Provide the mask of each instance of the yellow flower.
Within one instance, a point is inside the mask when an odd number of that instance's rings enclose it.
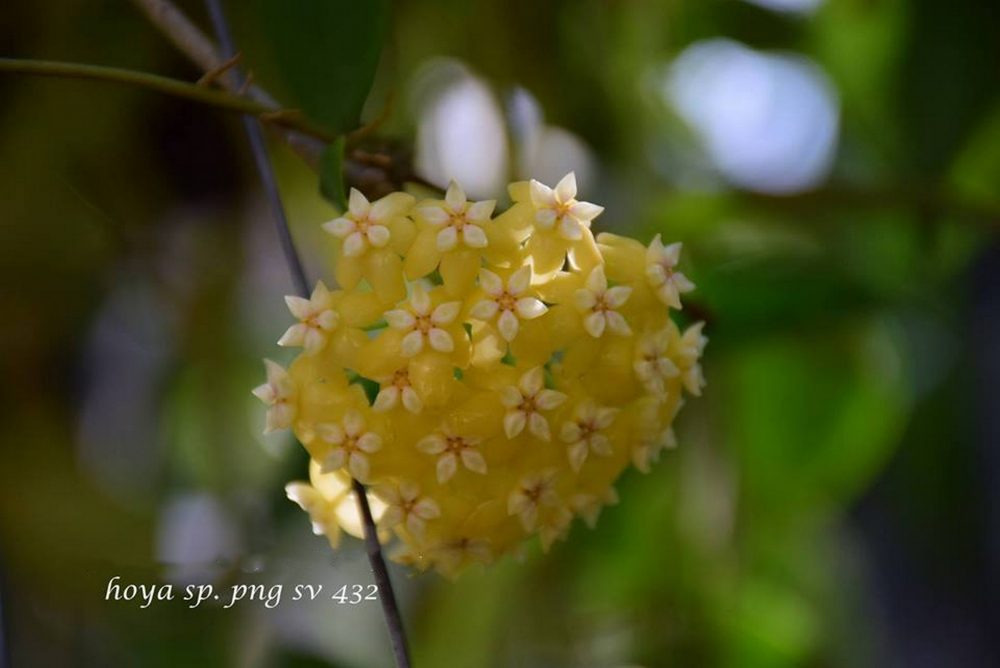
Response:
[[[432,499],[421,494],[420,486],[412,481],[403,481],[396,485],[382,485],[375,491],[387,505],[386,509],[381,519],[381,523],[390,528],[403,525],[409,533],[418,538],[423,536],[427,520],[432,520],[439,517],[441,512],[437,503]]]
[[[680,331],[670,316],[694,285],[677,269],[681,244],[664,244],[658,234],[648,247],[624,236],[602,233],[595,239],[590,227],[603,208],[578,200],[572,172],[551,189],[535,181],[510,184],[513,205],[494,218],[495,201],[469,202],[459,184],[451,183],[443,200],[420,201],[398,192],[371,203],[352,190],[348,212],[324,226],[342,241],[335,273],[341,289],[330,291],[320,282],[309,298],[289,297],[286,301],[295,319],[278,344],[303,349],[287,369],[266,360],[267,382],[252,390],[267,406],[266,431],[291,427],[310,455],[310,483],[289,483],[286,494],[309,514],[315,530],[336,546],[341,532],[363,535],[350,478],[369,484],[368,496],[390,558],[412,567],[454,577],[471,565],[485,565],[504,555],[524,556],[526,540],[536,538],[544,552],[571,532],[574,517],[593,527],[603,507],[618,502],[613,484],[629,465],[646,472],[665,449],[676,446],[672,423],[686,396],[699,396],[705,384],[701,361],[706,342],[701,322]]]
[[[517,515],[525,531],[534,531],[538,517],[539,509],[548,506],[558,506],[560,502],[558,496],[555,492],[554,481],[557,474],[553,469],[542,472],[532,472],[522,477],[514,489],[510,493],[507,506],[508,514]]]
[[[560,433],[561,440],[568,444],[568,456],[571,467],[575,472],[579,472],[589,452],[605,457],[612,456],[612,444],[605,431],[610,427],[620,409],[598,406],[593,400],[586,400],[577,405],[571,420],[563,423]]]
[[[297,391],[294,382],[284,368],[270,360],[264,360],[266,370],[267,382],[254,389],[252,393],[269,407],[266,416],[265,433],[290,427],[296,415],[297,409],[296,403]]]
[[[358,538],[363,538],[364,534],[356,497],[353,491],[349,476],[342,472],[322,473],[320,465],[315,460],[310,463],[309,471],[310,483],[298,481],[288,483],[285,488],[287,497],[309,514],[314,534],[326,536],[332,548],[338,547],[342,530]],[[386,509],[386,504],[370,493],[368,498],[371,511],[376,521],[380,521]]]
[[[322,471],[326,473],[346,467],[352,477],[363,482],[367,481],[370,469],[368,455],[382,449],[382,438],[377,433],[367,430],[364,418],[356,411],[348,411],[340,423],[325,423],[317,426],[318,437],[330,446],[329,452],[322,464]]]
[[[452,296],[466,293],[478,270],[483,250],[490,245],[490,236],[493,232],[489,225],[491,215],[496,204],[494,200],[470,203],[461,187],[452,182],[443,201],[424,201],[415,208],[415,216],[422,227],[406,257],[405,270],[407,278],[414,279],[428,275],[438,268],[445,288]]]
[[[595,338],[600,338],[606,330],[621,336],[630,336],[632,332],[626,320],[619,310],[628,299],[632,291],[631,287],[621,286],[609,288],[603,267],[599,266],[593,269],[587,278],[585,286],[574,293],[575,304],[584,316],[583,325],[588,334]]]
[[[561,179],[554,189],[534,180],[530,180],[530,196],[535,208],[534,221],[537,229],[545,231],[555,230],[561,238],[571,241],[580,241],[583,237],[583,230],[590,228],[592,220],[605,210],[600,206],[576,200],[577,188],[575,173],[571,172]]]
[[[404,333],[401,343],[401,352],[404,357],[412,357],[420,353],[426,345],[439,352],[448,353],[453,351],[455,347],[454,340],[445,327],[455,322],[461,308],[461,303],[457,301],[447,302],[434,307],[429,295],[422,285],[418,283],[414,287],[407,308],[390,310],[385,313],[385,319],[389,326]]]
[[[547,307],[538,299],[528,294],[531,281],[531,267],[523,266],[511,274],[505,285],[502,278],[488,269],[480,269],[480,285],[486,297],[477,302],[470,311],[470,316],[488,322],[496,318],[499,333],[505,341],[510,342],[517,336],[521,320],[529,320],[539,317],[547,311]]]
[[[481,440],[471,436],[461,436],[457,434],[449,426],[444,426],[440,431],[429,435],[417,442],[416,447],[420,451],[437,457],[436,472],[438,482],[443,484],[451,479],[457,471],[459,461],[467,470],[486,475],[488,468],[486,462],[482,455],[477,448]]]
[[[413,222],[407,217],[415,201],[413,197],[404,193],[393,193],[373,203],[369,203],[362,193],[352,188],[350,193],[348,210],[344,215],[324,224],[323,228],[334,236],[342,240],[341,257],[336,266],[336,278],[342,287],[349,290],[355,288],[362,278],[368,282],[383,302],[397,302],[405,293],[400,256],[409,248],[414,236]]]
[[[508,409],[503,421],[504,431],[508,438],[513,438],[522,432],[526,426],[533,435],[545,441],[551,440],[549,422],[541,412],[553,410],[565,401],[566,395],[560,392],[544,388],[544,376],[542,367],[534,367],[521,376],[516,386],[507,386],[500,392],[500,401]]]

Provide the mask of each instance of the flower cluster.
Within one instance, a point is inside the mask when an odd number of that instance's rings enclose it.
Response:
[[[330,291],[320,282],[310,298],[287,297],[294,322],[278,343],[303,349],[287,370],[267,360],[267,382],[253,391],[268,406],[266,430],[291,428],[311,455],[310,483],[290,483],[287,494],[310,514],[315,529],[336,545],[341,529],[358,534],[350,476],[366,484],[383,541],[398,541],[392,559],[452,576],[473,562],[487,563],[506,553],[518,553],[526,539],[537,534],[544,550],[566,534],[576,515],[592,526],[603,506],[616,501],[613,483],[629,464],[645,472],[663,448],[673,444],[671,424],[685,393],[698,395],[704,383],[699,362],[706,341],[700,323],[680,331],[669,315],[694,286],[677,268],[681,244],[663,245],[658,234],[648,247],[634,240],[589,229],[603,207],[577,200],[576,178],[570,173],[552,189],[536,181],[511,184],[512,206],[495,217],[495,201],[470,202],[454,182],[443,199],[417,202],[410,194],[394,193],[370,204],[359,191],[351,192],[348,212],[323,227],[341,241],[335,275],[341,289]]]

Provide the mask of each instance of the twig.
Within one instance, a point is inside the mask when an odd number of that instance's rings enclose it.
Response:
[[[215,90],[202,86],[154,74],[118,68],[85,64],[25,59],[0,58],[0,72],[44,77],[95,80],[140,87],[229,111],[261,117],[275,124],[328,141],[332,138],[326,131],[313,125],[299,114],[279,113],[255,100]]]
[[[170,0],[131,0],[167,38],[195,65],[206,72],[218,69],[226,61],[211,40]],[[309,165],[315,169],[319,164],[320,158],[329,140],[319,140],[315,137],[297,130],[293,127],[286,127],[282,133],[282,139]],[[231,92],[239,94],[244,93],[272,111],[278,111],[280,107],[276,100],[260,86],[248,85],[244,91],[233,72],[220,77],[218,83]]]
[[[242,53],[237,53],[224,62],[217,68],[207,71],[197,80],[196,85],[209,86],[217,82],[223,76],[239,63],[242,58]],[[245,96],[246,91],[244,90],[245,86],[240,86],[240,96]]]
[[[397,666],[401,668],[409,668],[408,650],[401,616],[378,538],[377,531],[368,501],[366,488],[357,480],[351,481],[363,522],[366,550],[376,584],[379,590],[379,596],[388,629]],[[265,140],[259,121],[249,116],[244,116],[244,126],[254,155],[256,166],[277,222],[284,252],[301,296],[308,296],[310,291],[304,268],[294,246],[274,174],[269,162]],[[220,0],[206,0],[206,5],[224,56],[235,54],[236,50]],[[230,70],[237,86],[243,86],[242,75],[236,66]]]

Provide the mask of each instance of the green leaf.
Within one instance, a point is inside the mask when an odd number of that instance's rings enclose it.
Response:
[[[358,126],[361,111],[372,84],[386,31],[389,13],[389,0],[259,0],[264,29],[274,50],[275,63],[290,97],[287,103],[299,107],[311,119],[338,133],[350,131]]]
[[[347,200],[344,187],[343,165],[345,142],[344,136],[340,136],[323,151],[320,160],[320,190],[323,196],[342,211],[347,211]]]

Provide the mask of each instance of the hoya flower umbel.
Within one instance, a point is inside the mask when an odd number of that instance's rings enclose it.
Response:
[[[456,182],[441,197],[419,201],[407,193],[393,193],[371,202],[354,190],[345,214],[324,226],[341,241],[333,269],[340,289],[330,292],[321,282],[311,296],[286,300],[297,321],[281,336],[280,345],[299,349],[288,368],[266,361],[267,382],[253,391],[267,405],[266,430],[292,428],[311,456],[309,482],[290,483],[286,493],[308,513],[314,529],[336,546],[342,532],[363,535],[353,481],[364,483],[380,540],[391,559],[417,570],[434,569],[448,578],[506,555],[526,555],[526,541],[536,540],[544,550],[573,532],[575,518],[592,527],[604,506],[617,502],[613,484],[629,465],[644,471],[675,441],[672,424],[685,396],[701,394],[704,383],[701,360],[706,340],[700,323],[681,330],[672,322],[682,297],[694,287],[677,266],[681,247],[655,238],[649,247],[633,239],[603,232],[598,242],[590,228],[603,208],[577,199],[576,178],[571,172],[551,189],[536,181],[509,184],[511,207],[497,213],[495,201],[470,201]]]
[[[415,284],[407,308],[390,310],[385,313],[385,319],[389,326],[406,333],[401,342],[401,353],[406,357],[412,357],[423,351],[426,343],[431,348],[440,352],[451,352],[454,348],[454,342],[451,335],[442,327],[454,322],[458,315],[461,307],[461,302],[445,302],[433,308],[430,297],[421,284]]]
[[[548,309],[539,299],[528,294],[531,282],[531,267],[525,266],[512,273],[505,284],[501,277],[486,269],[480,269],[480,286],[485,294],[485,298],[474,305],[469,313],[471,317],[485,321],[496,319],[497,329],[505,341],[510,342],[517,336],[521,320],[528,320],[536,318],[544,314]]]

